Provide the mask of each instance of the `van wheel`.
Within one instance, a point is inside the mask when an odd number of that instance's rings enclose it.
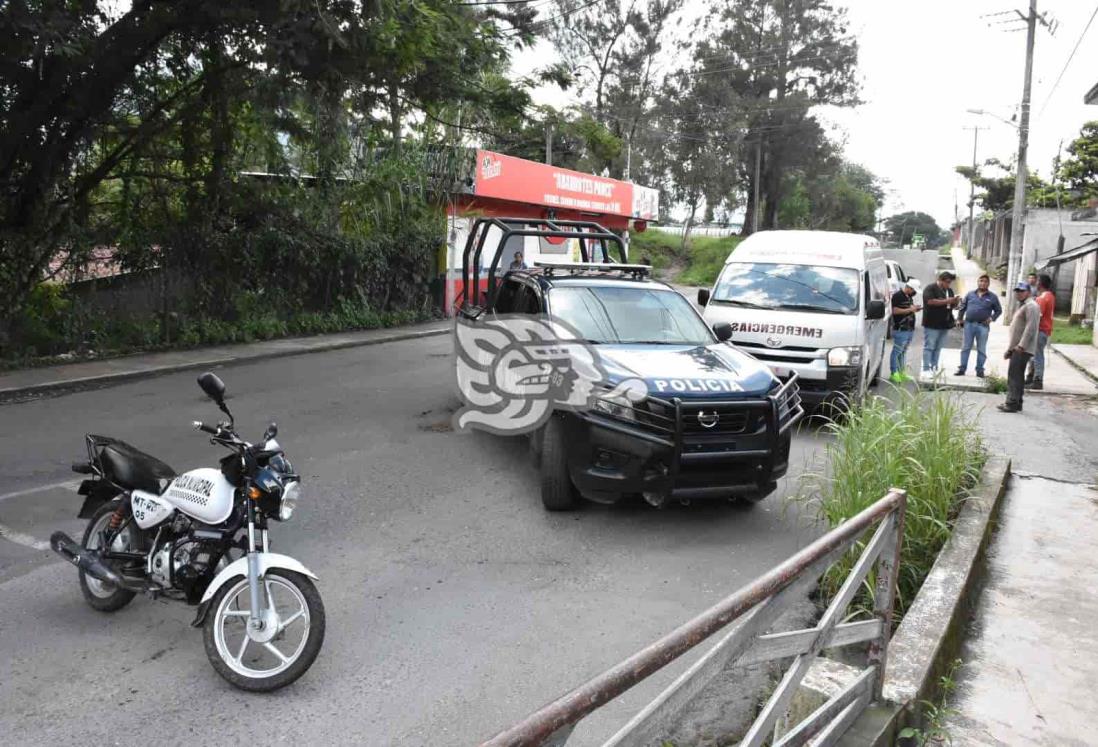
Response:
[[[566,511],[575,509],[579,501],[579,493],[573,484],[569,473],[563,421],[555,416],[544,427],[541,442],[541,463],[540,468],[541,496],[544,507],[550,511]]]

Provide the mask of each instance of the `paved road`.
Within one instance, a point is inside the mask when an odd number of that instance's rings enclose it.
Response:
[[[449,342],[445,336],[224,368],[234,412],[247,433],[258,434],[269,418],[280,422],[280,440],[306,479],[307,497],[291,524],[276,527],[275,549],[296,556],[318,573],[328,613],[328,636],[319,660],[303,680],[276,695],[260,697],[235,691],[216,676],[205,659],[200,632],[190,628],[191,608],[141,599],[113,616],[93,612],[81,599],[72,568],[39,551],[0,537],[0,730],[8,744],[147,741],[152,727],[158,740],[225,744],[259,736],[264,742],[457,745],[483,738],[640,647],[804,545],[818,530],[782,497],[797,486],[789,477],[778,494],[751,510],[718,503],[666,508],[589,506],[572,515],[549,515],[541,509],[525,441],[450,433]],[[46,538],[55,527],[77,532],[78,497],[63,488],[38,489],[73,479],[67,465],[82,454],[85,431],[124,438],[182,470],[211,463],[219,454],[188,426],[193,419],[214,420],[216,411],[195,386],[193,372],[44,400],[0,406],[0,525],[24,541]],[[686,663],[606,709],[575,734],[582,745],[607,736]],[[793,441],[796,472],[819,451],[823,439],[809,431]]]

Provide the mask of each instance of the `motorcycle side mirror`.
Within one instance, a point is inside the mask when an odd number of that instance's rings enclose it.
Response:
[[[276,437],[278,432],[278,428],[276,422],[271,422],[267,427],[262,439],[264,443]]]
[[[219,405],[223,403],[226,389],[225,385],[221,379],[211,372],[207,372],[198,377],[197,382],[207,396]]]

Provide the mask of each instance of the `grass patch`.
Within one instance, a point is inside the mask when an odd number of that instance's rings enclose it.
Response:
[[[1078,324],[1072,325],[1067,318],[1056,316],[1050,341],[1055,344],[1092,344],[1093,340],[1093,330]]]
[[[643,233],[630,233],[630,242],[629,255],[630,261],[639,263],[649,259],[653,267],[658,270],[665,270],[677,264],[685,264],[688,255],[681,250],[681,238],[675,235],[650,228]]]
[[[1006,377],[994,374],[988,374],[985,380],[986,384],[986,389],[989,393],[996,394],[1003,394],[1007,392],[1008,388],[1008,382]]]
[[[743,239],[739,236],[718,237],[693,236],[688,239],[685,252],[682,248],[680,236],[653,230],[631,236],[630,259],[639,262],[649,258],[656,270],[670,270],[668,281],[697,286],[712,286],[728,256]]]
[[[690,285],[703,286],[713,286],[726,260],[743,239],[739,235],[719,238],[699,237],[690,241],[690,260],[689,265],[679,278],[679,282]]]
[[[898,403],[875,397],[854,408],[844,419],[831,421],[824,427],[835,438],[826,451],[825,467],[806,475],[799,500],[814,507],[833,528],[883,497],[891,486],[908,490],[908,498],[894,624],[898,624],[915,597],[952,530],[952,524],[968,490],[975,485],[986,456],[975,420],[966,414],[958,398],[951,394],[898,390]],[[835,596],[871,534],[867,535],[829,569],[821,581],[820,590],[825,603]],[[874,578],[872,573],[850,606],[850,612],[872,614]]]
[[[152,316],[133,318],[106,318],[109,324],[97,325],[89,336],[92,342],[81,349],[68,354],[45,356],[30,354],[0,359],[0,371],[93,359],[105,359],[134,353],[191,348],[206,345],[241,344],[293,336],[305,336],[394,327],[423,322],[436,318],[436,314],[428,310],[373,311],[364,303],[342,302],[335,308],[327,311],[284,314],[257,311],[243,315],[231,322],[209,317],[194,317],[180,320],[169,338],[171,342],[164,342],[162,321]]]

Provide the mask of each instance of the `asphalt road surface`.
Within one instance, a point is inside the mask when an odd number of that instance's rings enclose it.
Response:
[[[279,440],[305,479],[305,496],[292,522],[274,527],[273,548],[297,558],[319,575],[328,618],[327,638],[317,663],[297,684],[270,696],[237,692],[215,674],[205,658],[200,631],[191,628],[192,607],[140,598],[114,615],[94,612],[82,600],[73,568],[34,546],[59,528],[79,537],[78,499],[68,465],[84,455],[83,434],[91,432],[122,438],[182,470],[214,464],[221,453],[190,427],[191,420],[215,421],[218,412],[201,394],[190,371],[110,388],[0,407],[0,729],[6,744],[171,742],[232,743],[248,740],[310,744],[461,745],[485,738],[655,639],[800,548],[820,530],[784,497],[798,487],[792,475],[762,504],[748,510],[720,502],[654,509],[646,505],[588,506],[570,515],[543,511],[525,440],[452,433],[449,338],[441,337],[224,368],[232,409],[246,436],[257,437],[269,419],[279,422]],[[608,736],[687,664],[683,660],[583,723],[573,743],[590,745]],[[794,438],[793,472],[799,474],[820,451],[824,438],[808,430]]]

